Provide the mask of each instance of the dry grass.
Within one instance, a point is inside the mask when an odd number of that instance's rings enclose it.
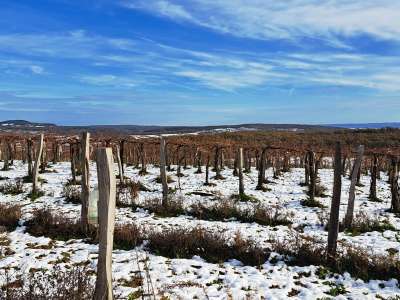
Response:
[[[69,185],[64,185],[62,193],[62,195],[68,203],[69,202],[75,204],[81,204],[81,187],[76,185],[72,185],[68,184]]]
[[[15,196],[16,195],[24,193],[23,185],[23,181],[20,179],[15,180],[17,181],[11,182],[13,181],[8,181],[0,186],[0,192],[4,194],[11,195]]]
[[[372,216],[368,215],[365,211],[359,211],[355,216],[352,223],[351,227],[348,229],[346,229],[346,233],[353,235],[353,236],[368,232],[376,231],[381,232],[388,230],[396,231],[396,228],[386,219],[381,221],[378,216]]]
[[[74,220],[71,220],[55,213],[54,213],[47,209],[38,209],[33,212],[33,218],[25,222],[26,230],[29,233],[35,236],[46,236],[55,239],[61,240],[78,239],[86,237],[81,230],[79,222]]]
[[[269,254],[265,253],[263,249],[257,246],[255,242],[243,239],[238,232],[232,241],[225,236],[219,233],[212,233],[203,228],[198,227],[191,229],[171,229],[160,232],[150,232],[147,238],[148,242],[147,247],[154,253],[171,258],[191,258],[196,255],[200,256],[207,261],[214,263],[222,263],[229,259],[236,259],[247,265],[257,266],[265,262],[268,258]]]
[[[5,227],[5,229],[9,231],[13,231],[18,225],[19,220],[21,217],[21,211],[20,206],[16,205],[8,205],[0,204],[0,226]]]
[[[116,201],[117,206],[122,207],[131,205],[138,196],[139,195],[139,191],[143,190],[143,186],[138,180],[137,182],[132,180],[127,179],[119,182],[117,186]]]
[[[346,272],[350,273],[353,277],[362,279],[367,281],[373,279],[388,280],[394,278],[400,278],[400,261],[393,256],[389,257],[386,255],[375,255],[370,253],[365,249],[348,244],[340,243],[335,262],[333,265],[327,260],[325,244],[312,238],[303,236],[296,234],[282,241],[275,239],[271,240],[271,246],[270,250],[286,256],[289,264],[299,266],[317,265],[326,267],[324,275],[333,275],[330,273],[335,273],[342,274]]]
[[[94,284],[92,275],[93,271],[86,266],[75,266],[67,270],[63,270],[58,266],[51,270],[43,270],[41,269],[30,272],[27,276],[22,277],[22,274],[15,274],[9,269],[3,269],[0,274],[3,284],[0,288],[0,299],[15,300],[41,300],[45,299],[64,300],[87,300],[92,299],[94,290]],[[12,279],[14,276],[18,279]]]
[[[210,232],[203,228],[171,228],[158,231],[147,228],[138,227],[134,224],[127,225],[117,225],[115,229],[115,248],[131,249],[147,241],[145,247],[153,253],[171,258],[190,258],[196,255],[200,256],[208,262],[219,263],[232,259],[236,259],[247,265],[257,266],[269,259],[271,253],[275,252],[284,256],[284,260],[289,264],[299,266],[315,265],[325,267],[327,275],[334,272],[341,274],[348,271],[352,276],[365,280],[376,279],[388,280],[394,278],[400,278],[400,262],[395,255],[372,255],[364,249],[341,243],[336,258],[336,262],[333,264],[327,260],[325,250],[326,244],[309,237],[301,235],[297,233],[282,240],[271,238],[268,247],[264,249],[251,240],[244,239],[238,232],[233,239],[221,233]],[[34,219],[28,222],[27,231],[33,235],[48,236],[59,239],[82,238],[78,224],[53,215],[46,210],[36,212]],[[96,241],[93,233],[91,241]]]
[[[250,208],[244,209],[240,209],[235,200],[228,198],[224,198],[218,199],[212,206],[206,206],[199,202],[191,205],[189,209],[185,209],[183,204],[184,200],[182,196],[176,196],[168,199],[167,205],[162,207],[161,200],[155,199],[145,200],[142,205],[134,205],[133,209],[140,208],[145,209],[155,214],[160,217],[174,217],[182,215],[189,215],[201,220],[218,221],[222,221],[233,218],[244,223],[251,223],[255,222],[262,225],[272,226],[285,225],[291,224],[290,216],[281,205],[267,206],[257,204]]]

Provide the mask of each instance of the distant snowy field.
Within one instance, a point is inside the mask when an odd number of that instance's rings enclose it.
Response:
[[[326,281],[342,284],[348,293],[335,297],[339,299],[387,299],[400,294],[399,286],[396,279],[385,281],[374,280],[367,282],[353,278],[348,273],[322,280],[315,273],[317,266],[298,267],[286,265],[283,261],[265,263],[259,268],[242,265],[239,261],[232,260],[221,264],[207,263],[199,257],[188,259],[170,259],[146,253],[141,246],[132,251],[113,250],[113,277],[116,294],[121,298],[127,298],[136,288],[125,287],[120,283],[131,278],[138,269],[137,258],[148,258],[151,279],[155,290],[167,289],[170,299],[288,299],[292,289],[299,292],[289,299],[326,299],[333,298],[325,293],[331,288]],[[253,167],[252,172],[245,175],[245,188],[247,194],[255,196],[262,203],[270,205],[281,204],[292,216],[293,224],[289,226],[268,227],[253,223],[241,223],[232,219],[222,222],[198,220],[188,216],[165,218],[156,217],[144,210],[134,211],[130,208],[118,208],[116,223],[133,223],[161,230],[168,228],[188,228],[200,226],[214,232],[234,236],[238,231],[243,237],[255,240],[258,245],[267,245],[271,236],[285,238],[298,227],[304,227],[304,233],[326,242],[328,236],[317,216],[323,210],[329,212],[330,197],[317,199],[327,207],[325,209],[304,207],[299,202],[306,198],[305,188],[298,184],[304,180],[304,170],[293,168],[290,173],[285,173],[278,179],[272,179],[272,170],[268,169],[267,178],[273,182],[266,185],[272,190],[267,192],[256,191],[257,173]],[[4,233],[11,241],[10,247],[14,253],[0,258],[0,270],[6,267],[19,268],[20,272],[28,272],[32,268],[53,268],[52,262],[69,253],[70,259],[64,266],[89,260],[91,268],[96,268],[98,246],[75,240],[66,242],[56,241],[52,249],[39,249],[38,245],[49,245],[50,239],[43,237],[34,237],[24,232],[24,220],[30,219],[32,210],[36,208],[48,207],[67,217],[80,218],[80,206],[66,203],[62,196],[63,185],[70,177],[70,163],[58,163],[51,166],[57,172],[40,174],[40,177],[47,180],[41,187],[47,194],[33,202],[25,198],[32,184],[24,184],[25,194],[14,196],[0,194],[0,203],[13,203],[22,205],[23,216],[17,229],[10,233]],[[388,220],[396,229],[395,231],[371,232],[355,236],[339,233],[339,243],[345,241],[365,248],[372,253],[388,254],[388,249],[400,251],[400,219],[384,210],[390,208],[390,193],[386,175],[382,173],[382,178],[378,181],[377,188],[378,197],[384,201],[380,203],[368,201],[369,184],[370,176],[362,176],[361,181],[365,187],[357,187],[355,213],[362,211]],[[194,174],[196,168],[182,169],[185,176],[180,178],[181,190],[176,191],[184,196],[186,206],[199,201],[205,204],[213,202],[212,197],[197,196],[189,193],[196,191],[219,193],[228,196],[238,192],[238,179],[232,175],[232,170],[227,168],[221,172],[226,180],[219,181],[210,179],[217,186],[207,187],[203,186],[205,174]],[[125,176],[141,182],[153,192],[140,192],[137,202],[161,196],[161,185],[153,181],[159,174],[159,168],[148,166],[149,175],[138,176],[139,170],[129,167],[125,167]],[[0,176],[8,177],[12,180],[26,175],[28,166],[19,161],[15,161],[12,171],[0,172]],[[332,195],[333,170],[321,169],[319,174],[322,184],[328,189],[326,195]],[[340,219],[344,217],[348,195],[349,180],[345,176],[343,180]],[[93,188],[97,183],[96,165],[91,162],[91,184]],[[178,187],[178,179],[173,172],[167,172],[175,181],[170,187]],[[299,276],[299,273],[311,272],[311,276]],[[248,203],[237,203],[244,206]]]

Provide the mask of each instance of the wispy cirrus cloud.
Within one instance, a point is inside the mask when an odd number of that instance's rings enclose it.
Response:
[[[78,78],[81,82],[100,86],[107,86],[131,88],[137,86],[137,83],[131,79],[114,75],[109,74],[106,74],[102,75],[85,75]]]
[[[15,52],[16,58],[2,59],[0,50],[0,69],[15,69],[25,76],[23,70],[28,69],[33,75],[42,75],[63,76],[73,82],[95,87],[142,89],[158,87],[163,88],[194,89],[207,89],[225,92],[235,92],[248,89],[267,88],[294,88],[328,86],[350,87],[391,92],[400,90],[399,79],[400,72],[395,66],[400,65],[400,59],[396,56],[385,56],[374,54],[364,54],[340,52],[289,52],[265,53],[254,51],[238,52],[213,49],[202,51],[177,47],[146,39],[119,39],[93,34],[80,30],[66,32],[42,34],[24,34],[0,35],[0,48]],[[72,60],[71,68],[59,70],[60,60]],[[41,61],[46,61],[46,71],[42,65]]]
[[[9,51],[15,53],[37,57],[77,58],[89,58],[103,51],[114,50],[122,50],[126,51],[134,49],[135,45],[133,39],[127,39],[101,36],[87,33],[85,30],[75,30],[67,32],[52,32],[39,34],[33,33],[28,33],[6,34],[0,35],[0,49],[3,51]]]
[[[170,18],[176,21],[185,21],[220,32],[242,37],[258,39],[277,39],[296,40],[300,38],[307,38],[318,39],[333,47],[342,48],[351,48],[341,37],[350,37],[365,34],[381,39],[400,41],[400,2],[389,0],[356,0],[352,1],[342,0],[288,0],[284,1],[268,0],[159,0],[152,1],[142,0],[125,0],[121,4],[128,8],[142,10],[154,14]]]

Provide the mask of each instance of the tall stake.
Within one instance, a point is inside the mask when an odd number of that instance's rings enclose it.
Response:
[[[355,163],[354,161],[353,171],[351,175],[351,182],[349,190],[349,196],[346,215],[345,216],[344,224],[344,228],[350,228],[352,224],[354,212],[355,191],[355,187],[357,182],[357,175],[359,172],[361,165],[362,159],[364,152],[364,147],[365,146],[361,145],[358,148]]]
[[[238,166],[239,184],[239,196],[241,196],[245,194],[244,190],[243,177],[243,148],[239,148],[238,153]]]
[[[115,216],[116,192],[116,182],[114,172],[114,166],[112,150],[111,148],[99,148],[96,153],[99,194],[98,212],[99,218],[99,250],[97,270],[97,277],[94,298],[96,300],[113,300],[112,277],[112,261],[113,239]]]
[[[374,155],[371,168],[371,173],[370,188],[369,199],[375,201],[378,199],[377,196],[377,189],[376,187],[378,175],[378,158],[376,154],[374,154]]]
[[[167,204],[168,198],[168,188],[166,172],[166,167],[165,140],[161,135],[160,140],[160,174],[162,186],[162,205],[164,208]]]
[[[334,181],[333,192],[330,214],[329,227],[328,237],[327,256],[329,263],[334,263],[336,257],[337,241],[339,225],[339,212],[341,193],[341,189],[342,181],[341,177],[342,173],[341,158],[341,143],[337,141],[335,149]]]
[[[89,161],[90,151],[90,132],[83,132],[81,139],[81,165],[82,169],[81,188],[81,227],[83,232],[86,233],[88,232],[88,211],[89,207],[90,187],[89,183],[90,179]]]
[[[115,151],[115,155],[117,159],[118,168],[119,172],[119,175],[120,183],[125,183],[124,172],[121,159],[120,152],[121,154],[119,146],[117,144]]]
[[[33,181],[32,194],[33,195],[37,194],[38,178],[39,170],[39,166],[41,162],[42,150],[43,152],[44,135],[42,134],[40,134],[39,145],[38,151],[37,151],[34,165],[32,183]]]

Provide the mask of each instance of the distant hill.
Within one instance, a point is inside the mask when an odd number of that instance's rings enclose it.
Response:
[[[316,125],[292,124],[263,124],[259,123],[251,124],[222,125],[210,126],[168,126],[146,125],[101,125],[79,126],[61,126],[49,123],[37,123],[24,120],[9,120],[0,122],[0,131],[13,132],[33,132],[40,131],[60,133],[76,133],[85,130],[95,133],[133,134],[149,135],[152,134],[168,134],[191,133],[215,133],[241,131],[265,130],[284,131],[324,131],[337,129],[337,127]]]
[[[296,132],[309,131],[331,131],[341,129],[378,129],[387,127],[400,128],[400,123],[368,123],[350,124],[315,125],[295,124],[265,124],[261,123],[228,125],[202,126],[169,126],[147,125],[100,125],[78,126],[66,126],[49,123],[41,123],[31,122],[24,120],[8,120],[0,122],[0,131],[5,132],[51,132],[61,134],[73,134],[85,131],[89,131],[95,133],[104,133],[130,135],[136,134],[141,135],[164,134],[202,133],[216,133],[242,131],[254,131],[258,130],[263,131],[267,130],[278,131],[292,131]]]
[[[56,126],[55,124],[47,123],[39,123],[31,122],[24,120],[5,120],[7,121],[2,121],[0,122],[0,126],[30,126],[28,127],[43,126],[48,127],[52,126]]]
[[[339,124],[334,124],[331,126],[337,127],[351,129],[372,129],[391,128],[400,128],[400,122],[388,122],[386,123],[359,123]]]

